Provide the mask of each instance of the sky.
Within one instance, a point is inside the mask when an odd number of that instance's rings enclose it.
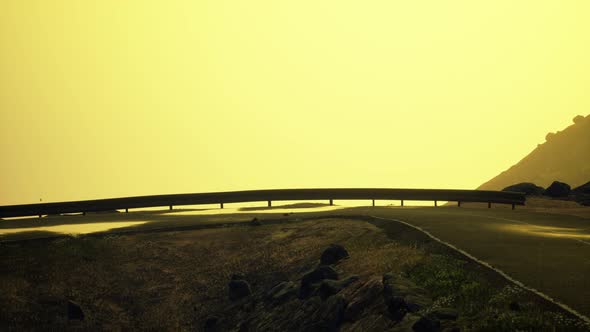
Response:
[[[569,126],[575,114],[590,114],[590,1],[539,1],[461,1],[321,0],[275,1],[174,0],[158,1],[1,0],[0,11],[0,205],[174,193],[283,188],[356,187],[473,189],[518,162],[544,140],[546,134]]]

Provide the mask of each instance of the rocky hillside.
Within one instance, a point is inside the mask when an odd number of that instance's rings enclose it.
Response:
[[[559,132],[547,134],[545,143],[538,145],[536,149],[515,165],[482,185],[477,189],[488,190],[501,190],[506,187],[517,183],[528,182],[547,188],[553,181],[559,181],[567,183],[574,188],[590,181],[590,115],[585,117],[580,115],[573,119],[574,124]]]

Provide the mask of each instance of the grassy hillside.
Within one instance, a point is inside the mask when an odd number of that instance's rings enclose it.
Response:
[[[543,187],[547,187],[555,180],[570,184],[573,188],[590,181],[590,115],[585,117],[577,116],[574,120],[574,124],[559,132],[547,134],[546,141],[515,165],[479,187],[478,189],[489,190],[500,190],[513,184],[524,182],[531,182]]]

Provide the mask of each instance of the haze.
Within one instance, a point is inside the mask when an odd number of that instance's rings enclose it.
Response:
[[[0,205],[169,193],[282,188],[325,187],[475,188],[512,165],[543,141],[547,132],[565,128],[576,114],[589,114],[590,40],[589,1],[231,1],[54,1],[2,0],[0,8]]]

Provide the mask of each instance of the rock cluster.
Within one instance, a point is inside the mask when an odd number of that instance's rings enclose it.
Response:
[[[524,193],[527,195],[532,195],[539,196],[543,194],[545,190],[541,187],[536,185],[533,183],[523,182],[525,183],[521,183],[513,185],[512,185],[501,190],[504,191],[519,192]]]
[[[525,182],[512,185],[503,189],[503,191],[521,192],[528,196],[545,196],[558,199],[572,200],[584,205],[590,205],[590,182],[573,189],[567,184],[559,181],[555,181],[546,189],[545,189],[532,183]]]
[[[232,275],[229,284],[228,283],[229,297],[230,301],[234,301],[239,300],[252,294],[250,284],[246,281],[244,276],[239,273],[235,273],[237,274]]]
[[[556,181],[555,181],[545,190],[544,194],[547,196],[556,198],[563,197],[568,197],[571,191],[571,187],[567,184],[562,182]]]
[[[432,299],[427,291],[419,287],[410,280],[399,275],[391,274],[361,278],[355,275],[341,276],[343,272],[338,268],[337,264],[350,256],[345,248],[334,243],[324,250],[316,267],[303,274],[299,281],[282,281],[264,292],[253,293],[243,274],[236,273],[232,276],[228,286],[233,320],[240,322],[232,327],[223,325],[222,318],[210,317],[203,326],[208,331],[224,328],[235,331],[264,330],[272,329],[279,330],[338,331],[345,325],[352,330],[421,331],[425,332],[458,330],[455,323],[459,316],[458,312],[451,308],[434,308]]]

